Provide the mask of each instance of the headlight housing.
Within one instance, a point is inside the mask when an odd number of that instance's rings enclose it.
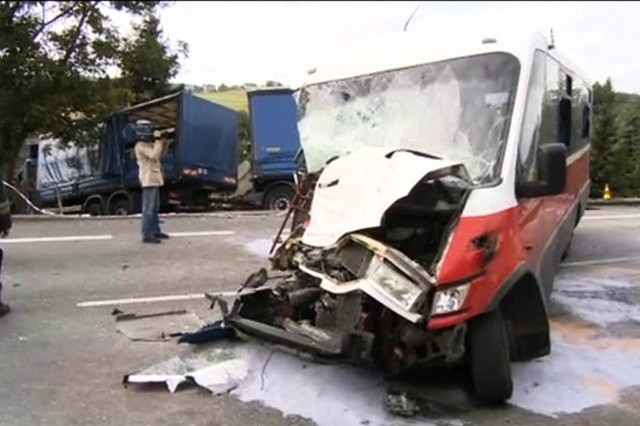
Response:
[[[459,311],[463,306],[469,291],[471,283],[466,283],[464,284],[450,287],[436,291],[432,306],[431,315],[438,315],[447,314]]]
[[[407,310],[412,310],[416,305],[420,303],[425,291],[414,282],[378,257],[374,256],[371,261],[368,271],[367,276],[368,281],[380,291],[393,299],[398,305]]]

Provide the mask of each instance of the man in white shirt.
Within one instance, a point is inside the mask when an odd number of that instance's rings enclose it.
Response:
[[[161,242],[161,239],[169,239],[168,235],[162,232],[159,225],[160,189],[164,184],[163,174],[161,160],[166,153],[167,149],[167,144],[161,137],[159,132],[155,131],[154,136],[155,142],[138,141],[135,146],[135,153],[139,169],[139,177],[142,189],[142,207],[141,228],[143,243],[157,244]]]

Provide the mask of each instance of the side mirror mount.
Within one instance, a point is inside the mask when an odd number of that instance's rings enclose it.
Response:
[[[567,168],[566,151],[566,146],[561,143],[553,143],[539,146],[537,157],[538,181],[519,183],[516,194],[520,197],[529,198],[536,197],[558,195],[565,191],[566,183]]]

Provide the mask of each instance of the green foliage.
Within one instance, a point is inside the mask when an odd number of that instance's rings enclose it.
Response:
[[[106,115],[142,97],[154,94],[166,89],[168,80],[177,74],[179,57],[187,53],[186,45],[181,44],[177,54],[167,47],[154,12],[166,2],[150,1],[0,1],[0,164],[9,163],[9,171],[15,167],[14,162],[27,137],[48,134],[65,142],[72,141],[80,145],[95,142],[99,130],[98,125]],[[144,18],[142,24],[136,27],[134,38],[124,39],[108,16],[115,11]],[[115,66],[122,70],[123,78],[111,79],[105,70]]]
[[[591,154],[592,197],[601,197],[605,184],[609,184],[615,197],[635,197],[640,196],[640,96],[634,94],[616,93],[613,88],[611,80],[607,79],[604,84],[596,83],[593,88],[594,101],[593,106],[593,124]]]
[[[179,52],[172,52],[163,38],[163,33],[160,27],[159,19],[152,14],[147,14],[142,24],[135,26],[135,34],[132,38],[125,40],[123,49],[120,54],[120,66],[124,80],[127,84],[127,88],[133,93],[134,103],[161,96],[169,91],[169,80],[175,77],[179,69],[179,56],[188,57],[188,46],[183,42],[179,42]]]

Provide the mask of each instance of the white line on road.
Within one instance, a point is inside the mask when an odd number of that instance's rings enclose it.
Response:
[[[163,296],[119,299],[92,301],[81,302],[77,304],[77,307],[96,307],[116,305],[135,304],[162,302],[179,301],[199,299],[205,299],[205,293],[195,293],[193,294],[171,295]],[[237,295],[236,291],[229,292],[209,293],[215,296],[227,297]]]
[[[232,231],[199,231],[197,232],[178,232],[168,233],[169,236],[174,237],[186,237],[207,236],[217,236],[232,235],[235,233]]]
[[[2,244],[11,244],[28,243],[51,242],[63,242],[86,241],[109,240],[114,237],[111,235],[88,235],[86,236],[69,236],[49,237],[27,238],[11,238],[2,240]]]
[[[564,263],[559,266],[562,268],[582,266],[597,265],[615,263],[620,263],[629,261],[640,260],[640,256],[632,256],[630,257],[623,257],[617,258],[601,259],[585,261],[580,261]]]
[[[603,215],[586,216],[582,219],[584,220],[608,220],[629,219],[640,219],[640,214],[637,214],[633,215]]]

